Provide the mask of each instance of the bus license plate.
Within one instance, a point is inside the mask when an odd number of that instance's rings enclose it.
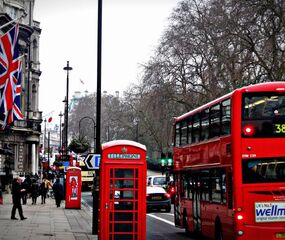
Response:
[[[281,238],[285,238],[285,232],[280,232],[275,234],[276,238],[281,239]]]

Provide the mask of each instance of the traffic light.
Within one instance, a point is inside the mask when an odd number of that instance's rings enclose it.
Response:
[[[172,165],[173,167],[173,160],[172,153],[170,152],[168,152],[167,165],[171,167]]]
[[[168,158],[167,161],[167,166],[172,166],[173,165],[173,161],[172,158]]]
[[[162,159],[160,160],[161,166],[165,166],[166,162],[166,159]]]
[[[166,156],[164,153],[161,153],[161,157],[160,161],[162,174],[165,172],[166,168],[167,161]]]

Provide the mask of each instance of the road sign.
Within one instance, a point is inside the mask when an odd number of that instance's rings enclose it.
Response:
[[[95,154],[91,153],[93,154],[88,154],[84,160],[84,162],[88,169],[99,169],[100,164],[101,156],[100,154]]]

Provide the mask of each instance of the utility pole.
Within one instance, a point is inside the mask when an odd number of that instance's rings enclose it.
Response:
[[[69,161],[68,148],[68,116],[69,94],[69,71],[73,70],[71,69],[73,68],[69,66],[69,61],[67,61],[67,66],[62,69],[67,71],[66,94],[66,98],[65,114],[65,153],[66,161]]]
[[[96,116],[96,154],[101,154],[101,146],[100,148],[101,142],[100,143],[101,135],[101,102],[101,65],[102,57],[101,59],[102,53],[102,0],[98,0],[98,23],[97,44],[97,87]],[[98,226],[99,210],[98,212],[99,204],[99,170],[95,170],[94,182],[93,201],[93,207],[92,228],[92,234],[98,234]]]

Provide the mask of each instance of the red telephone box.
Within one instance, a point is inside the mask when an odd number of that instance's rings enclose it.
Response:
[[[65,208],[81,209],[81,187],[82,183],[81,176],[81,169],[78,167],[68,167],[66,171],[66,191],[65,204]]]
[[[103,240],[107,239],[112,240],[117,240],[121,239],[128,240],[146,240],[146,176],[147,172],[146,161],[146,147],[143,145],[136,142],[125,140],[118,140],[102,144],[102,156],[100,164],[100,202],[99,225],[99,229],[98,233],[99,239]]]

